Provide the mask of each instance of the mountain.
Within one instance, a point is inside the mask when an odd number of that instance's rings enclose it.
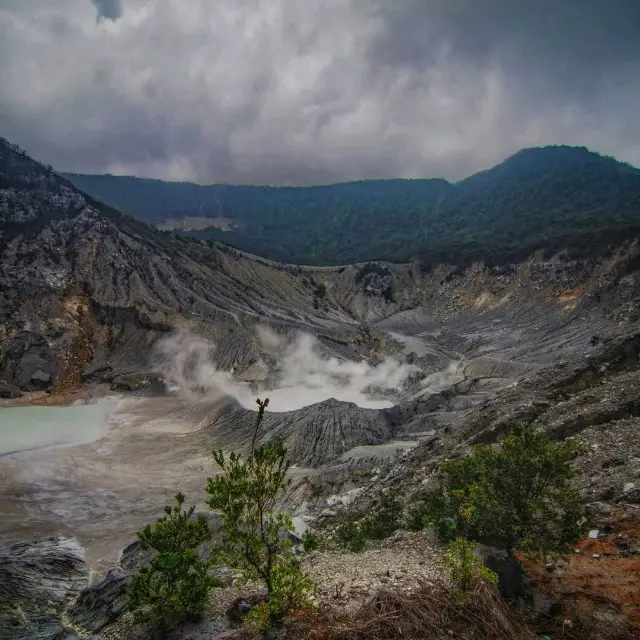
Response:
[[[268,263],[220,245],[207,246],[196,240],[176,238],[126,216],[79,191],[75,186],[0,138],[0,380],[25,390],[58,388],[68,381],[113,380],[123,375],[148,371],[151,366],[151,347],[158,337],[181,326],[214,340],[225,339],[216,349],[216,363],[226,369],[234,365],[239,372],[252,365],[257,357],[254,331],[257,323],[280,331],[302,329],[342,340],[357,323],[351,312],[335,307],[320,308],[313,274]]]
[[[386,320],[425,305],[431,318],[446,319],[458,314],[498,308],[525,314],[530,305],[561,304],[566,291],[580,287],[581,295],[608,297],[606,290],[633,268],[635,247],[580,261],[564,260],[524,267],[518,265],[461,271],[453,258],[431,272],[416,264],[369,263],[336,268],[288,266],[265,260],[214,241],[205,242],[160,231],[115,210],[83,192],[67,180],[29,157],[5,140],[0,141],[0,380],[21,389],[60,389],[78,382],[103,381],[119,384],[125,376],[145,375],[158,370],[152,345],[175,329],[188,330],[215,343],[215,363],[242,376],[274,358],[256,338],[256,327],[263,326],[285,335],[303,331],[317,336],[329,353],[354,360],[398,352],[398,342],[375,334]],[[466,218],[474,217],[484,239],[468,240],[464,247],[478,247],[478,257],[491,257],[492,238],[486,229],[500,221],[495,211],[509,209],[497,238],[516,240],[511,227],[519,221],[529,227],[534,223],[518,207],[518,202],[534,201],[533,208],[543,210],[530,236],[551,245],[569,223],[552,206],[551,194],[570,183],[587,229],[576,224],[572,238],[585,237],[605,243],[638,211],[629,205],[632,188],[639,179],[637,170],[580,149],[561,148],[521,152],[502,165],[453,187],[442,181],[384,181],[302,189],[270,189],[254,187],[211,187],[243,196],[278,194],[304,205],[306,196],[332,200],[335,211],[344,206],[357,220],[359,212],[352,204],[365,197],[388,206],[408,195],[416,201],[427,192],[440,199],[440,211],[454,187]],[[600,193],[602,202],[613,203],[606,219],[585,208],[586,200],[578,185]],[[449,360],[440,358],[438,348],[421,360],[424,371],[433,372]],[[603,259],[612,261],[606,279],[592,280]],[[480,193],[497,208],[478,209],[473,203]],[[376,238],[383,243],[394,230],[394,218],[386,217],[387,231]],[[451,224],[443,215],[432,211],[431,223]],[[403,319],[397,332],[414,331]],[[535,269],[536,288],[532,290],[530,268]],[[332,220],[337,228],[342,222],[337,214]],[[555,231],[549,220],[554,215],[558,226]],[[294,206],[289,215],[303,215]],[[335,233],[335,242],[347,235]],[[434,202],[424,199],[425,209]]]
[[[573,258],[595,255],[640,229],[640,170],[583,148],[555,146],[522,150],[499,165],[453,185],[442,179],[408,180],[376,180],[311,187],[277,187],[214,185],[209,186],[105,175],[63,174],[73,183],[91,195],[149,224],[175,228],[196,238],[221,240],[246,251],[282,262],[319,265],[356,263],[371,260],[406,261],[420,256],[426,266],[443,262],[465,266],[478,259],[493,265],[522,260],[539,249],[550,255],[566,248]]]

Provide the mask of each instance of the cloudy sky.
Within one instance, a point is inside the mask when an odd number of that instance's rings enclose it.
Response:
[[[640,0],[0,0],[0,135],[16,142],[37,158],[62,170],[96,173],[105,172],[204,182],[303,184],[386,176],[459,178],[492,165],[525,146],[561,143],[587,146],[640,166]]]

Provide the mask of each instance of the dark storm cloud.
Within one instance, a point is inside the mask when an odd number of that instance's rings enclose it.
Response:
[[[96,9],[99,18],[109,19],[114,21],[121,17],[122,13],[121,0],[91,0]]]
[[[450,55],[479,68],[495,60],[507,71],[510,79],[528,93],[546,90],[545,98],[571,97],[581,100],[597,99],[603,81],[612,78],[639,81],[640,45],[640,2],[633,0],[449,0],[405,0],[391,4],[380,0],[380,13],[387,24],[384,31],[372,44],[372,54],[377,63],[404,66],[419,69],[434,63],[436,54],[444,48],[450,49]]]
[[[525,146],[556,143],[580,144],[640,165],[640,2],[629,0],[437,0],[217,0],[127,0],[120,2],[73,0],[0,0],[0,134],[25,146],[30,153],[62,170],[122,173],[211,182],[302,184],[382,176],[442,176],[455,179],[489,166]],[[95,21],[95,7],[104,20]]]

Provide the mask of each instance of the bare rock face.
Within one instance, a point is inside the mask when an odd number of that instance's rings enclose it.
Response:
[[[60,615],[68,602],[78,595],[88,581],[83,549],[74,538],[54,537],[11,544],[0,547],[0,638],[20,640],[70,640],[76,636],[62,624]]]
[[[394,429],[388,416],[382,410],[362,408],[353,403],[329,399],[297,410],[285,412],[266,412],[257,442],[264,442],[276,436],[285,442],[291,463],[306,467],[316,467],[336,461],[346,451],[361,445],[378,445],[389,441],[394,436]],[[213,439],[216,445],[232,446],[241,450],[250,446],[254,432],[256,412],[245,409],[232,400],[218,408],[218,413],[212,417],[212,426],[210,434],[206,430],[197,436],[206,440]]]
[[[153,346],[175,328],[191,330],[216,345],[214,357],[217,366],[254,380],[255,366],[263,354],[254,334],[258,324],[284,334],[301,330],[312,334],[342,357],[357,359],[404,351],[426,371],[443,370],[451,352],[478,351],[473,380],[505,375],[504,367],[487,357],[474,342],[483,332],[494,341],[511,341],[509,360],[523,357],[517,345],[526,334],[540,343],[534,361],[555,359],[564,337],[549,335],[595,304],[606,309],[611,321],[627,320],[638,299],[634,266],[639,247],[634,242],[599,260],[541,263],[537,261],[491,268],[478,263],[461,273],[443,265],[425,274],[415,264],[395,265],[378,263],[319,269],[281,265],[224,246],[177,238],[145,226],[90,198],[53,172],[0,139],[0,380],[24,390],[49,389],[63,382],[114,382],[130,387],[131,377],[158,372]],[[588,339],[605,325],[601,314],[590,323]],[[410,336],[405,346],[393,343],[392,331]],[[420,344],[425,331],[438,338],[427,348]],[[322,283],[322,305],[318,305],[318,283]],[[512,331],[500,328],[513,324]]]
[[[46,390],[50,389],[54,379],[60,367],[56,357],[51,347],[43,336],[33,332],[23,331],[10,340],[5,350],[5,358],[7,362],[4,373],[5,378],[12,381],[13,385],[25,391]]]
[[[10,385],[0,385],[0,399],[14,399],[22,397],[23,395],[22,391],[18,388],[14,386]]]
[[[524,568],[518,559],[514,557],[510,557],[505,551],[493,549],[488,549],[484,558],[484,565],[498,576],[498,584],[502,595],[507,599],[529,599],[531,596],[531,585],[525,575]]]
[[[131,583],[131,574],[121,572],[117,570],[110,570],[103,579],[82,591],[77,600],[70,608],[68,614],[74,624],[92,633],[98,633],[121,617],[126,611],[127,600],[126,591]]]
[[[362,354],[369,346],[357,342],[359,321],[341,300],[331,299],[320,309],[314,307],[314,293],[304,269],[278,265],[220,245],[207,246],[193,240],[183,240],[147,227],[82,194],[69,183],[0,139],[0,380],[24,390],[48,390],[64,381],[80,382],[97,381],[129,386],[133,376],[155,372],[154,343],[175,329],[187,329],[216,345],[215,360],[217,367],[242,373],[261,359],[254,328],[259,324],[281,333],[302,330],[316,335],[326,343]]]
[[[132,575],[137,569],[146,566],[152,558],[152,552],[143,550],[139,541],[136,540],[122,550],[117,566],[109,571],[102,579],[87,586],[81,591],[78,597],[68,610],[69,619],[78,627],[90,633],[97,634],[121,617],[126,612],[127,598],[126,591],[131,583]]]

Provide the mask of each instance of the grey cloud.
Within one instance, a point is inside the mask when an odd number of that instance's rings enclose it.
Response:
[[[30,0],[0,0],[0,125],[0,134],[26,147],[30,153],[62,170],[121,173],[206,182],[304,184],[383,176],[440,176],[456,179],[495,163],[524,146],[555,143],[580,144],[640,164],[640,40],[632,37],[639,13],[634,0],[591,0],[539,1],[483,0],[326,0],[322,3],[291,0],[129,0],[119,7],[120,19],[96,22],[93,6],[85,0]]]
[[[372,44],[372,53],[379,63],[420,68],[433,62],[434,53],[448,47],[450,55],[479,68],[491,61],[498,61],[508,72],[510,78],[522,88],[537,91],[547,88],[562,95],[571,95],[579,100],[595,99],[602,82],[613,77],[638,80],[640,57],[640,4],[635,0],[568,0],[561,2],[554,0],[447,0],[404,0],[395,4],[378,0],[386,28]]]
[[[102,18],[114,21],[122,16],[122,6],[120,0],[91,0],[97,11],[98,19]]]

